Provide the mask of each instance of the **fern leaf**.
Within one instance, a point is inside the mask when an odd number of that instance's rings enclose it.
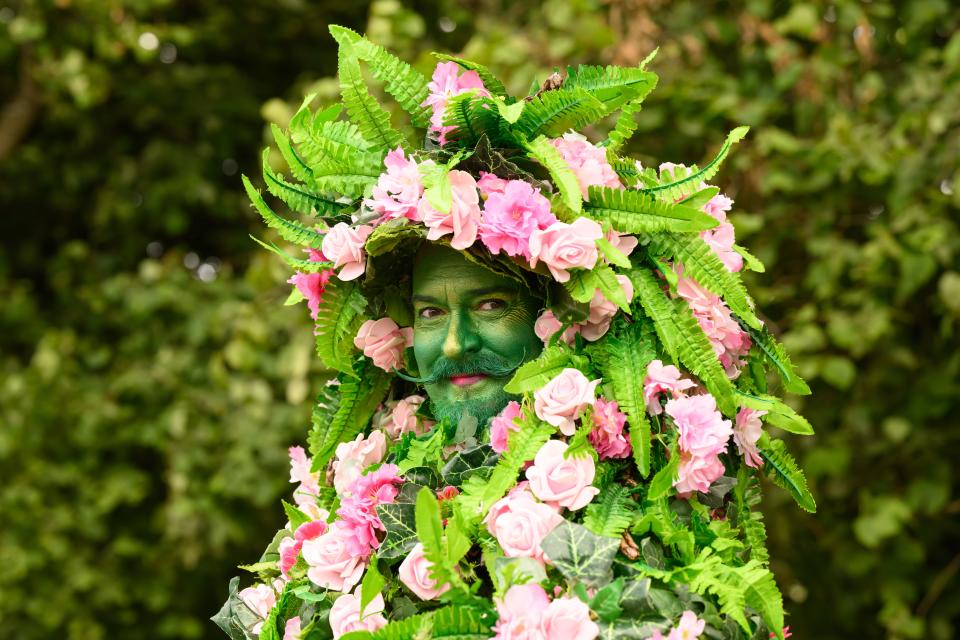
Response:
[[[682,231],[693,232],[712,228],[718,225],[718,221],[702,211],[684,204],[665,203],[640,192],[604,187],[590,186],[588,190],[588,200],[583,206],[584,213],[595,220],[608,222],[620,233],[647,233],[669,231]]]
[[[499,136],[499,119],[496,111],[488,99],[473,92],[466,92],[449,99],[444,116],[444,125],[455,127],[453,131],[447,133],[446,138],[451,141],[456,141],[461,147],[474,148],[484,136],[491,140],[497,140]]]
[[[340,385],[336,388],[339,395],[339,401],[332,416],[325,409],[315,408],[313,418],[314,425],[308,440],[313,458],[312,471],[322,470],[333,455],[338,444],[352,439],[363,430],[388,392],[391,380],[388,374],[373,365],[363,361],[348,375],[342,376]]]
[[[389,115],[370,93],[363,80],[356,52],[353,46],[348,43],[341,43],[338,55],[338,72],[343,103],[352,119],[357,125],[363,137],[384,153],[401,145],[403,141],[402,135],[391,126]]]
[[[764,525],[762,512],[752,510],[760,501],[760,488],[757,479],[745,465],[741,465],[737,475],[737,484],[734,488],[734,497],[736,520],[737,526],[743,531],[746,542],[750,549],[750,558],[766,566],[769,562],[769,556],[766,546],[766,530]]]
[[[316,273],[333,268],[333,262],[321,262],[304,259],[299,259],[292,256],[271,243],[266,243],[251,235],[252,236],[248,236],[262,247],[279,256],[292,268],[302,273]]]
[[[434,640],[485,640],[490,637],[491,629],[483,620],[482,614],[475,609],[457,604],[459,605],[441,608],[435,612],[433,620],[433,628],[430,638]]]
[[[760,394],[755,395],[744,393],[738,390],[736,395],[740,406],[768,412],[764,420],[789,432],[801,435],[812,435],[815,431],[808,421],[791,407],[775,396]]]
[[[269,149],[264,149],[262,161],[263,177],[269,192],[287,204],[292,210],[307,214],[315,214],[324,217],[332,217],[343,214],[352,209],[351,205],[340,203],[333,199],[313,192],[303,185],[295,185],[287,182],[273,171],[269,165]]]
[[[445,54],[433,53],[434,57],[443,61],[451,61],[457,63],[460,67],[469,71],[475,71],[478,75],[483,83],[484,87],[492,94],[508,98],[508,94],[502,82],[493,75],[488,68],[483,65],[464,59]]]
[[[317,249],[321,247],[324,236],[316,231],[302,226],[278,215],[269,207],[259,192],[253,186],[249,179],[243,174],[242,179],[246,192],[254,207],[260,214],[268,226],[277,230],[283,239],[299,245]]]
[[[561,89],[544,92],[528,101],[519,119],[511,128],[527,138],[533,138],[540,134],[555,137],[559,136],[571,129],[578,130],[602,118],[610,112],[604,104],[584,89]]]
[[[816,503],[807,486],[806,479],[793,457],[787,452],[785,443],[781,440],[763,436],[758,443],[758,449],[765,463],[764,469],[772,480],[776,484],[790,493],[800,507],[809,512],[816,512]]]
[[[673,320],[674,310],[673,303],[663,289],[660,282],[651,270],[639,266],[627,273],[634,287],[635,296],[647,317],[653,321],[654,328],[666,353],[674,363],[679,362],[679,343],[681,338]]]
[[[586,363],[584,358],[575,354],[571,349],[559,345],[545,348],[536,359],[527,362],[518,369],[504,387],[504,392],[516,394],[535,391],[558,375],[566,368],[579,368],[584,367]]]
[[[280,127],[275,124],[271,123],[271,131],[278,148],[282,156],[290,169],[293,176],[298,180],[310,186],[314,185],[313,178],[313,172],[306,162],[297,152],[294,147],[290,138]]]
[[[429,123],[431,109],[422,105],[429,93],[427,80],[421,73],[386,50],[351,30],[341,26],[331,25],[329,29],[334,38],[341,44],[347,43],[351,45],[359,58],[368,64],[375,78],[384,84],[385,89],[410,116],[415,127],[426,127]]]
[[[639,112],[641,107],[639,102],[631,101],[626,104],[622,107],[618,116],[614,127],[610,132],[605,140],[599,145],[616,152],[632,137],[636,130],[637,126],[635,114]]]
[[[640,102],[657,84],[657,75],[639,68],[612,66],[601,66],[581,65],[575,69],[568,67],[568,74],[563,88],[581,88],[587,90],[607,105],[609,113],[628,101]]]
[[[611,483],[588,505],[583,523],[586,528],[598,535],[619,538],[630,525],[636,513],[633,502],[630,497],[630,488],[619,484]]]
[[[757,562],[752,560],[743,566],[732,567],[723,563],[707,549],[689,569],[692,574],[690,581],[690,589],[701,594],[711,593],[717,596],[721,611],[735,620],[747,634],[751,634],[751,627],[744,610],[747,606],[758,612],[766,625],[781,640],[783,636],[784,615],[782,598],[772,573]]]
[[[734,388],[715,353],[709,339],[704,332],[685,301],[674,300],[674,322],[679,334],[678,353],[680,361],[692,372],[696,375],[714,397],[721,412],[728,416],[734,416],[737,410],[734,395]]]
[[[332,277],[325,288],[315,325],[316,348],[319,357],[328,368],[353,376],[353,362],[355,355],[353,339],[363,320],[367,301],[360,292],[358,284],[354,281],[345,282]]]
[[[691,172],[675,180],[646,188],[642,191],[658,196],[658,198],[673,201],[683,197],[699,189],[700,184],[709,180],[718,172],[721,164],[735,144],[744,138],[749,129],[746,125],[734,129],[728,135],[716,156],[702,168]]]
[[[576,213],[580,213],[582,209],[582,196],[578,180],[560,154],[547,137],[541,135],[532,141],[524,143],[529,156],[536,160],[548,170],[552,180],[561,193],[563,204]]]
[[[685,276],[692,278],[701,286],[724,299],[731,310],[750,327],[758,330],[763,326],[753,310],[753,303],[738,274],[729,271],[703,239],[694,234],[660,234],[651,237],[650,246],[651,251],[661,256],[669,257],[683,265]]]
[[[803,395],[807,395],[811,393],[809,386],[799,375],[784,348],[773,336],[767,328],[763,327],[758,330],[752,327],[745,327],[756,347],[761,351],[769,362],[774,366],[782,381],[785,389],[789,392]]]

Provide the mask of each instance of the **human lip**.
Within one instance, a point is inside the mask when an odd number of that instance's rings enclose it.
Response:
[[[478,383],[486,379],[489,376],[482,374],[458,375],[454,375],[450,377],[451,383],[459,387],[463,387]]]

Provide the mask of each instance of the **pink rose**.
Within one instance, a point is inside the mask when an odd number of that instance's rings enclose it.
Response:
[[[601,459],[613,459],[630,457],[631,447],[629,440],[624,433],[624,428],[626,421],[626,415],[618,410],[618,405],[616,401],[608,401],[602,397],[598,397],[595,403],[592,417],[594,426],[588,437]]]
[[[695,491],[707,492],[711,484],[722,476],[725,469],[723,464],[717,455],[703,457],[695,456],[682,452],[678,470],[678,479],[673,483],[677,491],[682,497]]]
[[[493,628],[496,633],[495,638],[502,640],[549,640],[541,633],[540,624],[542,615],[550,603],[548,596],[542,587],[534,582],[510,587],[504,595],[502,600],[495,600],[498,614],[498,621]]]
[[[580,332],[587,341],[598,341],[608,331],[612,321],[619,309],[617,305],[609,300],[597,289],[589,305],[589,315],[587,321],[580,326]],[[628,302],[632,300],[634,291],[631,280],[627,276],[617,275],[616,277],[623,291]]]
[[[669,632],[668,636],[664,637],[659,631],[655,631],[653,636],[648,640],[697,640],[703,632],[705,625],[705,620],[699,620],[694,612],[688,610],[684,612],[681,618],[680,623]]]
[[[446,583],[438,587],[435,580],[430,577],[432,565],[425,557],[422,543],[417,543],[401,564],[398,571],[399,580],[422,600],[432,600],[450,589],[450,584]]]
[[[304,541],[313,539],[318,537],[327,531],[327,523],[324,521],[311,521],[303,524],[296,529],[293,538],[284,538],[281,542],[278,549],[280,556],[279,567],[283,577],[289,579],[289,571],[296,563]]]
[[[607,160],[605,150],[590,143],[583,135],[571,131],[559,138],[551,141],[576,177],[580,187],[583,199],[588,199],[588,186],[605,186],[613,188],[624,188],[618,176]]]
[[[612,229],[606,233],[605,238],[613,247],[617,249],[626,256],[630,255],[639,243],[638,239],[632,235],[622,234]]]
[[[582,601],[577,598],[560,597],[552,601],[543,613],[540,623],[541,630],[544,637],[553,640],[593,640],[598,637],[600,631],[598,625],[590,619],[590,608]]]
[[[294,499],[298,506],[303,503],[315,503],[315,498],[319,493],[319,472],[314,473],[310,472],[311,460],[306,454],[302,447],[296,446],[288,448],[290,462],[290,483],[300,482],[294,493]]]
[[[314,320],[318,317],[320,303],[322,299],[322,295],[330,278],[335,273],[332,268],[315,273],[307,273],[297,272],[287,282],[294,285],[307,301],[311,316]],[[306,250],[309,254],[311,262],[327,262],[326,258],[321,251],[312,248]]]
[[[535,267],[539,261],[543,261],[548,267],[555,280],[559,282],[567,282],[570,277],[567,269],[574,268],[590,269],[594,267],[598,258],[598,254],[595,241],[603,236],[602,229],[598,223],[586,218],[578,218],[571,225],[564,222],[555,222],[545,229],[535,231],[529,236],[530,266]]]
[[[268,616],[276,601],[278,591],[282,591],[283,587],[283,582],[278,579],[273,587],[266,584],[259,584],[242,590],[237,594],[247,607],[261,619],[251,628],[251,632],[255,635],[259,634],[262,628],[264,619]]]
[[[563,326],[554,314],[552,310],[546,309],[537,319],[534,326],[534,333],[546,344],[553,335],[559,331]],[[560,339],[568,345],[573,345],[577,331],[575,326],[566,328]]]
[[[728,270],[732,272],[739,272],[743,266],[743,257],[734,249],[735,233],[733,225],[728,222],[723,222],[717,227],[700,232],[700,237],[706,242]]]
[[[681,451],[700,457],[716,456],[727,449],[727,443],[733,432],[731,421],[725,419],[717,409],[714,397],[708,393],[702,395],[682,397],[668,401],[665,408],[666,413],[672,418],[678,429],[678,443]]]
[[[730,198],[723,194],[717,194],[710,199],[707,203],[703,205],[702,210],[710,215],[722,223],[727,221],[726,213],[730,211],[734,201]],[[706,188],[707,184],[703,184],[700,188]]]
[[[347,593],[336,599],[329,613],[329,620],[334,640],[348,633],[355,631],[368,631],[372,633],[383,627],[388,623],[382,613],[385,607],[384,599],[381,594],[376,595],[367,605],[364,611],[360,612],[360,593]]]
[[[576,369],[566,368],[543,387],[534,393],[534,407],[536,415],[546,422],[560,429],[561,433],[570,436],[575,432],[575,421],[587,405],[593,403],[595,390],[600,380],[589,381],[583,373]]]
[[[492,193],[502,193],[506,187],[507,181],[498,177],[492,173],[481,171],[480,178],[477,182],[478,188],[484,198],[488,198]]]
[[[417,208],[424,189],[421,179],[419,166],[413,158],[405,158],[402,148],[398,146],[386,155],[384,162],[387,171],[381,174],[372,191],[372,198],[364,199],[363,204],[382,215],[377,222],[380,223],[393,219],[405,217],[412,220],[418,220]]]
[[[316,538],[304,541],[301,550],[302,556],[309,566],[307,576],[313,583],[323,588],[335,591],[346,592],[359,582],[366,565],[366,558],[351,553],[348,546],[348,539],[351,535],[350,530],[342,526],[340,522],[336,522],[327,532]]]
[[[491,193],[485,203],[479,233],[484,245],[494,254],[499,254],[501,250],[509,256],[523,256],[529,259],[530,253],[528,244],[531,233],[539,229],[545,229],[558,220],[550,211],[550,202],[533,186],[522,180],[508,180],[505,185],[502,192]]]
[[[450,244],[453,249],[462,250],[471,246],[477,238],[479,225],[482,220],[476,181],[470,174],[457,170],[449,171],[452,195],[452,203],[449,213],[442,213],[433,208],[426,197],[421,199],[419,206],[419,214],[424,224],[428,229],[427,240],[436,240],[448,234],[452,234]]]
[[[515,401],[510,401],[501,413],[492,420],[490,429],[491,445],[494,451],[498,453],[503,453],[507,451],[508,447],[508,436],[510,431],[517,431],[521,428],[514,421],[514,419],[522,416],[521,406]]]
[[[366,262],[366,257],[363,247],[367,238],[374,229],[366,224],[355,228],[342,221],[329,230],[322,241],[322,248],[323,254],[333,261],[335,268],[343,267],[338,274],[339,279],[345,281],[356,279],[364,273]]]
[[[385,421],[384,428],[391,439],[396,440],[405,433],[410,432],[419,435],[426,432],[428,427],[432,422],[420,420],[416,414],[425,399],[422,395],[412,395],[396,401],[389,415],[389,419]]]
[[[375,320],[367,320],[362,324],[353,342],[357,348],[363,351],[364,355],[372,359],[374,365],[386,371],[390,372],[403,362],[403,353],[405,349],[413,344],[413,329],[408,327],[400,328],[389,316]]]
[[[299,637],[302,631],[301,626],[301,621],[299,616],[295,616],[295,617],[288,619],[285,624],[283,640],[299,640]]]
[[[484,521],[488,530],[497,540],[507,557],[530,557],[542,562],[547,560],[541,547],[542,540],[563,520],[554,507],[537,502],[530,490],[514,491],[493,505]]]
[[[749,336],[733,318],[729,309],[719,297],[706,290],[691,278],[683,277],[683,269],[675,266],[678,276],[677,294],[687,302],[700,326],[710,341],[712,346],[727,374],[732,380],[739,376],[739,369],[744,363],[743,359],[749,352],[752,342]]]
[[[359,433],[355,440],[341,443],[337,447],[335,451],[335,459],[332,466],[334,474],[334,486],[339,493],[345,493],[349,488],[362,474],[363,470],[372,465],[381,462],[386,452],[387,447],[385,435],[379,431],[374,431],[368,436]]]
[[[760,418],[768,413],[766,411],[743,408],[737,413],[733,436],[734,441],[747,466],[758,468],[763,466],[763,460],[756,445],[762,433],[762,423]]]
[[[665,365],[658,359],[651,361],[648,365],[644,385],[644,398],[648,413],[655,415],[661,414],[663,409],[657,396],[661,393],[668,392],[674,398],[685,397],[685,391],[697,385],[691,380],[682,378],[679,370],[673,365]]]
[[[559,440],[550,440],[543,445],[534,458],[534,463],[526,472],[526,476],[529,481],[531,491],[542,501],[552,506],[577,510],[587,505],[600,490],[591,486],[595,475],[595,464],[592,456],[563,457],[569,445]]]
[[[421,106],[432,106],[432,111],[430,131],[439,133],[439,145],[446,145],[446,134],[456,129],[452,126],[444,125],[445,111],[450,98],[468,91],[474,91],[481,96],[490,96],[489,92],[485,88],[477,72],[471,70],[459,75],[460,68],[458,64],[452,61],[438,63],[434,71],[431,81],[428,85],[429,95]]]

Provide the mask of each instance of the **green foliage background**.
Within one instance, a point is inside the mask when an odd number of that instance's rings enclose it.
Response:
[[[718,3],[620,0],[341,3],[303,0],[190,3],[177,0],[0,1],[0,309],[0,638],[218,638],[208,619],[224,599],[234,564],[254,560],[282,519],[276,499],[288,491],[285,448],[306,436],[311,397],[324,381],[313,356],[306,308],[284,307],[286,268],[247,239],[248,232],[266,236],[245,198],[238,173],[255,174],[270,121],[284,126],[306,91],[334,97],[335,44],[326,32],[329,22],[352,26],[430,73],[429,50],[456,51],[489,65],[519,94],[559,63],[636,63],[657,45],[660,85],[645,103],[631,150],[651,166],[663,161],[703,162],[735,124],[753,127],[716,182],[737,201],[733,218],[739,240],[767,264],[767,273],[746,275],[769,325],[780,334],[815,391],[802,408],[819,435],[791,444],[806,469],[821,511],[813,516],[798,511],[785,494],[771,493],[765,507],[773,564],[784,592],[795,637],[951,638],[960,617],[960,503],[955,452],[960,444],[960,233],[960,13],[948,0]]]

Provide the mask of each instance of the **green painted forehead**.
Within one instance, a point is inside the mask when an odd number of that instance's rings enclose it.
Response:
[[[509,292],[519,292],[525,287],[516,280],[495,272],[469,260],[461,252],[442,245],[426,244],[416,255],[413,270],[413,289],[414,299],[421,297],[440,298],[449,290],[449,285],[453,283],[458,294],[464,297]]]

